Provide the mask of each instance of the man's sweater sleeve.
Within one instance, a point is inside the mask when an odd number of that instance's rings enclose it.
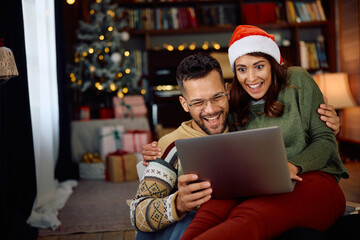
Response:
[[[177,191],[175,192],[177,181],[177,169],[176,164],[178,164],[176,146],[172,143],[165,152],[161,159],[150,162],[145,171],[143,179],[140,183],[136,195],[130,205],[130,216],[132,225],[137,231],[152,232],[162,229],[177,221],[181,220],[176,211],[175,202]]]

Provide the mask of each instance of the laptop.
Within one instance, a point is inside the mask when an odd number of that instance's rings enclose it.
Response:
[[[184,173],[194,173],[198,174],[200,180],[210,180],[213,191],[212,196],[216,198],[235,198],[284,193],[293,191],[295,182],[290,179],[285,148],[280,128],[276,126],[271,127],[240,131],[195,138],[175,140],[175,143]]]

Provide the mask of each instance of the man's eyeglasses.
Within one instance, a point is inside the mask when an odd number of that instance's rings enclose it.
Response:
[[[190,107],[196,111],[201,111],[205,108],[207,107],[207,103],[210,102],[214,105],[219,106],[223,105],[227,100],[228,93],[218,93],[214,95],[209,99],[208,100],[202,99],[197,99],[190,102],[187,102],[189,107]],[[187,101],[185,97],[184,97],[186,101]]]

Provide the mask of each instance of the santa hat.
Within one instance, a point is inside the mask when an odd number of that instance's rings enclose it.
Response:
[[[275,41],[274,36],[257,27],[249,25],[239,25],[235,30],[233,34],[229,44],[228,55],[232,71],[234,72],[234,64],[236,59],[246,54],[255,52],[259,52],[267,54],[271,56],[280,64],[283,62],[280,52],[279,48]]]

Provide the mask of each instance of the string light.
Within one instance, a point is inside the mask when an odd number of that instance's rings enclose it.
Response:
[[[107,9],[107,14],[113,18],[115,17],[115,12],[109,9],[108,11]]]
[[[128,88],[124,87],[122,90],[122,91],[124,94],[128,93]]]
[[[127,58],[130,54],[130,52],[129,51],[125,51],[124,54]]]
[[[111,47],[112,45],[111,41],[110,43],[109,41],[107,44],[108,47]]]
[[[103,88],[103,87],[98,81],[97,83],[96,81],[95,86],[98,90],[102,90]]]
[[[109,26],[108,29],[109,32],[113,31],[113,27],[111,26]]]
[[[89,48],[88,52],[91,54],[95,53],[94,52],[94,49],[93,48]]]
[[[99,40],[102,40],[100,41],[104,40],[104,35],[100,35],[99,38]]]
[[[213,48],[217,50],[219,50],[221,48],[220,44],[217,43],[213,41],[212,44]]]
[[[111,83],[110,86],[109,86],[111,91],[115,91],[116,89],[116,85],[113,83]]]
[[[128,74],[132,71],[128,68],[126,70],[125,68],[125,73]]]
[[[79,79],[77,82],[78,85],[82,85],[82,80]]]
[[[91,8],[90,13],[92,16],[95,12],[95,10],[93,9],[92,10]]]
[[[78,63],[79,62],[79,58],[77,57],[75,57],[74,60],[75,63]]]
[[[141,92],[142,95],[145,95],[146,94],[146,90],[144,89],[142,89]]]
[[[207,41],[205,41],[202,46],[203,51],[204,50],[207,50],[209,47],[209,42]]]
[[[120,90],[119,92],[118,90],[117,95],[119,98],[123,98],[124,96],[124,95]]]
[[[103,58],[103,55],[99,55],[98,59],[101,60],[103,60],[104,56]]]
[[[67,4],[71,5],[75,3],[75,0],[67,0],[67,2],[66,0]]]
[[[88,54],[85,50],[82,54],[83,57],[86,57]]]
[[[110,49],[107,47],[104,49],[105,53],[109,53]]]
[[[76,82],[76,78],[74,73],[70,73],[70,78],[71,82],[74,82],[72,83]]]
[[[95,67],[94,66],[90,66],[90,68],[89,68],[91,72],[94,72],[95,71]]]
[[[101,3],[103,1],[101,0],[96,0],[96,3]]]
[[[189,50],[195,50],[196,46],[196,44],[197,43],[193,42],[189,45]]]
[[[121,78],[123,75],[120,71],[117,75],[118,78]]]

